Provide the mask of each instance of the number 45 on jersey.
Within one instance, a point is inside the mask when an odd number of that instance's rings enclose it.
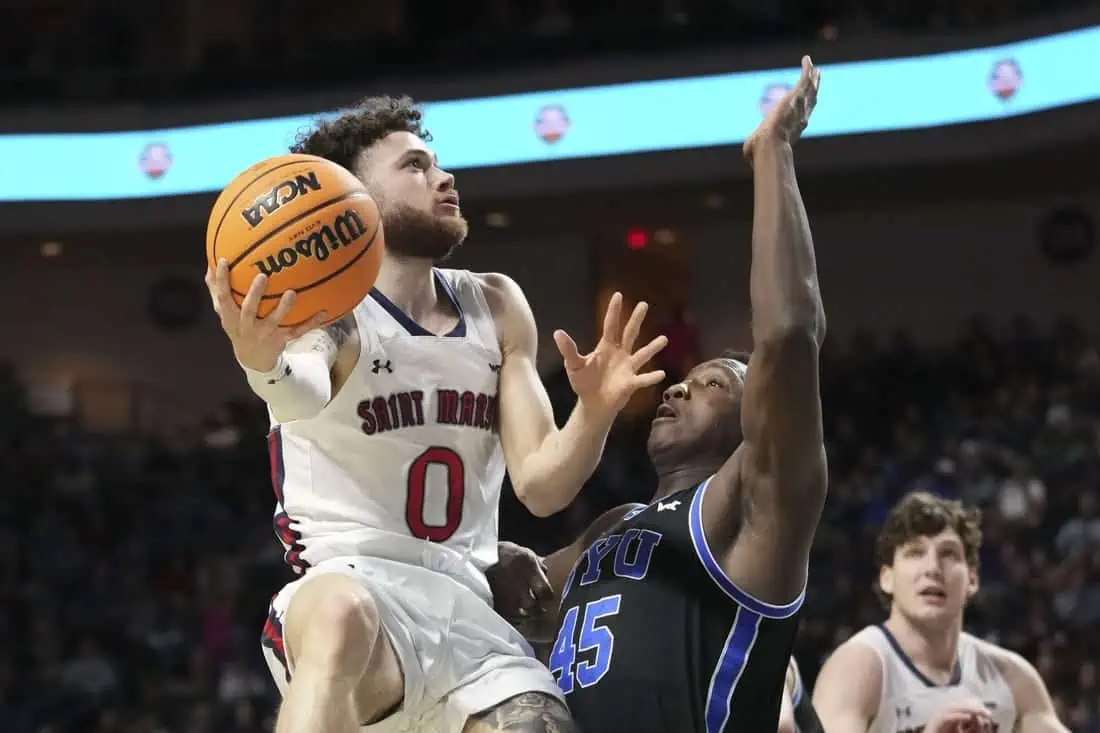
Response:
[[[563,618],[561,627],[548,661],[548,666],[563,693],[570,694],[576,683],[585,688],[595,685],[607,674],[612,658],[615,638],[613,632],[600,622],[619,613],[622,596],[617,594],[590,602],[582,608],[575,606],[568,610]],[[593,651],[592,661],[575,662],[578,652],[586,655]],[[578,618],[580,627],[578,636]]]

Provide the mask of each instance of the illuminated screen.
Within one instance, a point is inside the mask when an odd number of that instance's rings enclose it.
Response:
[[[789,68],[428,103],[424,111],[442,165],[453,170],[737,144],[756,127],[767,104],[797,79],[798,69]],[[1100,74],[1090,73],[1087,62],[1100,46],[1099,26],[1001,46],[910,58],[843,63],[822,67],[822,92],[807,136],[830,136],[931,127],[1004,118],[1100,99]],[[296,133],[318,115],[309,115],[156,130],[94,133],[0,135],[0,159],[9,173],[0,182],[0,201],[59,201],[146,198],[218,191],[248,165],[285,151]]]

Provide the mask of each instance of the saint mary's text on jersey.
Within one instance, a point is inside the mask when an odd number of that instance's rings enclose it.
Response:
[[[433,424],[476,428],[488,431],[497,431],[497,396],[467,390],[435,389],[434,394],[434,410],[424,404],[425,392],[421,390],[399,391],[362,400],[358,403],[357,410],[363,432],[370,435],[406,428],[425,425],[426,418]]]

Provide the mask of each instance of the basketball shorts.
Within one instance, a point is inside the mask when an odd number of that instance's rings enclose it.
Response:
[[[404,701],[400,709],[386,719],[360,729],[372,733],[460,733],[469,717],[525,692],[542,692],[565,702],[555,681],[520,634],[471,589],[446,574],[419,566],[374,557],[331,558],[310,569],[307,575],[285,586],[272,600],[263,640],[264,657],[283,695],[293,674],[282,640],[283,619],[294,593],[304,584],[325,573],[343,573],[369,590],[378,608],[381,624],[402,666],[405,683]]]

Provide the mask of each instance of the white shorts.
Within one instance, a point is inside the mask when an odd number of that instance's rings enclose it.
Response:
[[[434,733],[460,733],[469,717],[525,692],[542,692],[565,702],[554,679],[519,633],[472,590],[445,574],[418,566],[373,557],[331,558],[310,569],[307,575],[285,586],[272,601],[264,631],[263,652],[280,692],[284,694],[293,670],[288,667],[282,637],[283,618],[293,595],[303,584],[325,573],[339,572],[355,580],[370,592],[378,608],[382,627],[393,646],[404,673],[405,689],[401,709],[385,719],[360,730],[375,733],[410,733],[417,730]]]

